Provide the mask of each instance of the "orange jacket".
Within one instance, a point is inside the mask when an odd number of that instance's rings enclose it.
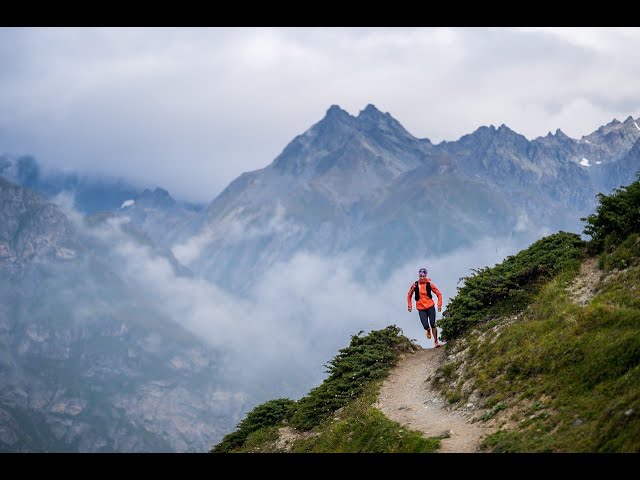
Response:
[[[442,294],[432,281],[428,277],[418,280],[418,285],[420,296],[419,300],[416,303],[416,309],[421,310],[425,310],[435,305],[434,301],[428,297],[426,289],[426,283],[430,281],[432,292],[436,294],[438,301],[437,308],[441,310],[442,304]],[[415,286],[415,282],[412,283],[407,296],[408,307],[412,308],[413,297]]]

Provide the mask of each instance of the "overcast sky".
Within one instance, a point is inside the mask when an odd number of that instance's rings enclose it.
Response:
[[[613,119],[640,116],[640,54],[640,28],[573,29],[441,28],[31,28],[0,28],[0,153],[33,154],[42,165],[124,176],[147,186],[163,186],[178,198],[208,202],[239,174],[267,166],[293,138],[321,119],[331,104],[338,104],[354,116],[370,102],[399,120],[415,137],[453,141],[483,125],[504,123],[531,139],[559,128],[576,139]]]

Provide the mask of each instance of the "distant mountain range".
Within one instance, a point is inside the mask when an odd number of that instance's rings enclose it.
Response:
[[[580,217],[594,210],[597,194],[631,182],[640,166],[640,128],[632,116],[621,122],[615,120],[577,141],[559,131],[530,141],[505,126],[482,127],[456,141],[437,144],[410,135],[394,117],[370,105],[354,117],[334,104],[323,119],[301,135],[297,136],[268,167],[242,174],[207,206],[172,235],[174,253],[190,270],[232,290],[275,261],[285,261],[296,252],[305,250],[329,256],[348,251],[360,251],[385,274],[417,253],[427,259],[469,245],[485,237],[518,239],[522,245],[546,233],[561,230],[581,232]]]
[[[640,168],[640,128],[636,119],[616,120],[577,140],[559,131],[530,141],[505,126],[484,126],[454,142],[433,143],[413,136],[393,117],[370,104],[355,117],[333,105],[324,118],[290,142],[267,167],[240,175],[206,206],[177,201],[164,188],[136,188],[127,182],[75,173],[42,173],[36,160],[28,156],[0,155],[0,216],[0,451],[205,451],[233,427],[258,396],[277,397],[277,385],[244,388],[222,374],[223,354],[183,327],[181,318],[173,318],[130,277],[126,276],[121,242],[141,247],[170,267],[176,278],[203,279],[231,292],[245,286],[276,262],[285,262],[301,251],[331,258],[348,253],[362,254],[362,268],[374,268],[382,276],[415,257],[430,259],[486,238],[515,240],[524,246],[544,234],[560,230],[581,232],[580,217],[594,210],[597,194],[631,182]],[[81,217],[50,202],[68,194]]]

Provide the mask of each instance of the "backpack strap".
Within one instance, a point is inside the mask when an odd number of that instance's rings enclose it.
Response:
[[[420,297],[419,288],[419,283],[417,280],[414,284],[414,297],[416,301],[418,301]],[[428,281],[426,284],[426,291],[429,298],[433,300],[432,293],[431,285]]]

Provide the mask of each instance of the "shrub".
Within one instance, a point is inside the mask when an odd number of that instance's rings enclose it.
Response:
[[[584,254],[584,243],[576,233],[559,232],[536,241],[528,248],[515,255],[507,257],[502,263],[491,268],[487,267],[472,270],[475,274],[462,278],[464,285],[458,289],[457,295],[448,303],[448,317],[444,317],[439,323],[442,328],[442,336],[447,339],[458,337],[472,325],[487,318],[492,314],[506,314],[516,311],[529,303],[539,289],[541,284],[565,269],[576,268]]]
[[[237,427],[236,431],[225,436],[222,441],[211,449],[212,453],[237,451],[246,445],[247,440],[250,436],[256,444],[258,440],[273,437],[273,427],[287,420],[294,427],[301,430],[308,430],[318,425],[338,409],[345,406],[353,399],[360,397],[372,381],[383,378],[396,362],[401,351],[412,351],[414,346],[409,339],[402,335],[399,327],[392,325],[381,330],[373,331],[364,336],[362,331],[351,337],[350,345],[342,350],[325,366],[329,375],[322,384],[310,391],[308,395],[296,402],[289,399],[278,399],[267,402],[253,409]]]
[[[624,269],[637,264],[640,258],[640,235],[634,233],[630,235],[618,246],[613,249],[605,248],[605,251],[599,256],[599,267],[607,271],[615,269]]]
[[[289,417],[295,408],[296,402],[290,399],[282,398],[269,401],[254,408],[238,425],[236,431],[225,436],[221,442],[212,448],[211,453],[215,453],[228,452],[243,445],[248,436],[252,433],[260,429],[276,425]]]
[[[594,252],[602,252],[606,247],[613,248],[621,243],[632,233],[640,233],[640,171],[637,180],[624,188],[615,189],[611,195],[606,195],[601,193],[597,194],[600,204],[594,214],[580,219],[587,222],[583,232],[592,238],[590,246]]]
[[[399,351],[410,347],[410,341],[405,337],[401,335],[401,329],[395,325],[391,325],[382,330],[374,331],[365,336],[360,336],[363,331],[351,337],[351,341],[349,346],[340,350],[338,354],[325,366],[329,375],[321,385],[311,390],[308,395],[299,400],[297,409],[291,420],[292,425],[296,428],[303,430],[308,430],[319,424],[336,410],[344,406],[352,399],[360,395],[370,380],[383,378],[397,360]]]

